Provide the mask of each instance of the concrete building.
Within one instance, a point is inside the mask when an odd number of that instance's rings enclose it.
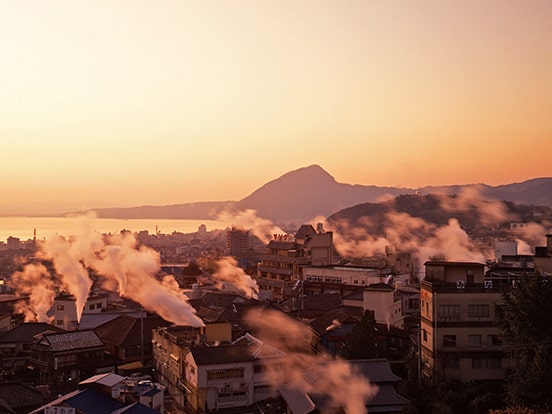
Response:
[[[455,380],[463,382],[482,380],[496,380],[505,378],[505,372],[510,366],[510,361],[504,350],[500,333],[495,320],[495,304],[501,301],[500,287],[485,282],[485,264],[469,262],[456,262],[430,261],[425,263],[426,277],[420,284],[421,293],[421,314],[420,349],[423,378],[430,384]]]
[[[302,279],[302,267],[312,265],[325,265],[332,264],[334,256],[333,232],[316,231],[311,225],[303,225],[294,236],[284,235],[277,235],[268,243],[266,253],[261,257],[261,261],[258,266],[257,281],[261,290],[271,290],[273,299],[280,300],[297,294],[293,287]]]
[[[54,319],[53,324],[58,327],[68,331],[78,329],[78,322],[75,298],[71,295],[60,295],[55,298],[53,307],[54,313]],[[107,295],[98,295],[89,297],[82,311],[83,314],[98,313],[107,308]]]
[[[348,306],[356,306],[360,307],[365,311],[369,310],[373,312],[376,323],[378,323],[399,328],[404,328],[403,300],[397,293],[393,287],[384,283],[376,283],[365,288],[360,292],[354,293],[343,298],[343,305]]]

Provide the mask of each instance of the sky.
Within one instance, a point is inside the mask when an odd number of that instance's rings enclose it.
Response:
[[[497,185],[551,176],[552,126],[552,2],[496,0],[440,1],[216,0],[155,2],[136,0],[50,1],[6,0],[0,6],[0,207],[56,206],[61,204],[84,207],[158,205],[203,201],[238,200],[289,171],[317,163],[341,183],[414,188],[422,186],[479,183]]]

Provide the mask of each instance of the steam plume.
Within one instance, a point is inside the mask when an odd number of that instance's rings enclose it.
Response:
[[[274,224],[271,220],[263,218],[257,216],[257,212],[252,209],[248,209],[236,212],[226,211],[220,213],[216,220],[225,222],[238,228],[250,230],[252,234],[264,243],[268,243],[274,234],[281,234],[285,232]]]
[[[246,316],[246,320],[255,331],[257,337],[266,343],[286,353],[286,357],[282,360],[286,385],[302,391],[327,396],[335,407],[343,407],[346,413],[353,414],[361,414],[366,412],[365,401],[374,396],[377,391],[377,387],[373,385],[351,365],[347,361],[339,359],[333,359],[324,354],[313,355],[311,346],[314,334],[306,326],[278,311],[257,309],[249,312]],[[279,377],[276,372],[268,372],[273,375],[274,385],[277,386]]]
[[[104,288],[117,292],[122,296],[136,301],[149,311],[157,313],[163,318],[176,324],[198,327],[204,324],[198,316],[173,277],[167,277],[161,281],[154,278],[160,269],[159,253],[144,246],[137,247],[135,237],[130,234],[108,236],[104,237],[91,231],[89,226],[83,233],[66,240],[60,236],[40,245],[38,256],[43,259],[51,260],[56,271],[55,275],[50,274],[44,266],[27,265],[22,272],[13,275],[13,287],[21,294],[31,294],[30,306],[38,318],[44,318],[45,308],[50,309],[58,289],[66,290],[76,298],[77,316],[79,321],[93,282],[88,271],[93,270],[97,275]],[[37,278],[41,276],[40,283],[42,291],[40,296],[31,291],[29,286],[33,286]]]
[[[56,282],[50,278],[49,270],[41,263],[32,263],[25,266],[22,272],[16,272],[11,276],[9,285],[20,293],[29,296],[29,303],[20,303],[17,307],[17,311],[24,314],[25,321],[52,322],[53,318],[46,316],[52,306],[56,295]]]
[[[218,288],[224,283],[228,283],[244,293],[248,297],[258,298],[257,297],[259,289],[257,283],[248,275],[242,269],[237,266],[237,261],[232,257],[227,256],[217,262],[218,271],[211,275],[211,278],[218,282]]]

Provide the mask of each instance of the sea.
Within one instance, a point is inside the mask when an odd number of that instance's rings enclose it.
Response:
[[[40,241],[56,235],[68,237],[80,234],[86,229],[104,234],[114,234],[124,230],[135,232],[145,230],[152,234],[170,234],[174,232],[189,233],[197,232],[200,225],[206,225],[207,231],[222,230],[228,227],[228,224],[221,221],[209,220],[157,219],[118,219],[71,217],[18,217],[0,217],[0,241],[6,242],[9,236],[18,238],[22,241],[33,239],[36,231],[36,239]]]

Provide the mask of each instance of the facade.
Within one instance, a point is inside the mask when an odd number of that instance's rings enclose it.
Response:
[[[227,408],[250,407],[257,402],[277,396],[276,388],[283,383],[283,372],[279,361],[286,355],[248,334],[231,345],[215,347],[198,347],[192,348],[185,354],[185,387],[188,407],[193,411],[198,412],[216,411]]]
[[[78,319],[75,298],[70,295],[64,295],[55,297],[53,309],[55,314],[53,324],[58,327],[68,331],[78,329]],[[107,307],[107,295],[98,295],[89,297],[83,309],[83,314],[95,313],[99,313]]]
[[[431,261],[425,264],[426,278],[420,283],[421,295],[421,313],[420,350],[423,379],[431,384],[454,380],[465,382],[481,380],[496,380],[505,378],[505,372],[510,366],[510,361],[504,350],[500,333],[495,320],[495,304],[501,301],[500,287],[486,282],[484,275],[484,264],[469,262],[453,262]]]
[[[347,306],[356,306],[360,307],[365,311],[373,311],[376,323],[383,324],[400,328],[404,328],[403,299],[398,295],[393,286],[388,285],[384,283],[376,283],[364,288],[361,292],[357,292],[343,298],[343,304]]]
[[[536,247],[535,251],[534,262],[534,270],[544,275],[552,275],[552,234],[546,234],[546,246]]]
[[[239,257],[244,255],[250,248],[249,231],[235,228],[233,226],[231,230],[227,230],[226,235],[226,250],[228,255],[235,257]]]
[[[302,267],[312,265],[325,265],[332,264],[334,259],[333,232],[316,231],[311,225],[303,225],[294,236],[283,235],[277,235],[268,243],[266,253],[261,256],[261,261],[258,266],[257,282],[261,290],[270,290],[274,299],[281,300],[297,294],[294,288],[302,277]]]

